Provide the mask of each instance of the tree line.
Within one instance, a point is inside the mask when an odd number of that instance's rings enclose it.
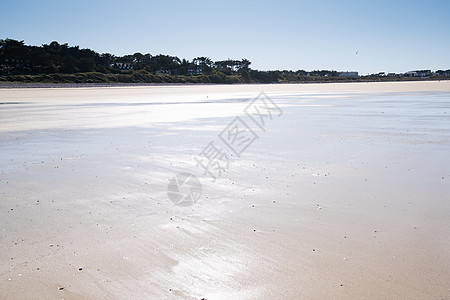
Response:
[[[339,72],[333,70],[297,71],[286,70],[280,71],[261,71],[250,68],[251,62],[247,59],[214,61],[207,57],[196,57],[191,60],[181,59],[177,56],[144,54],[138,52],[131,55],[118,56],[108,53],[98,53],[90,49],[82,49],[78,46],[70,46],[66,43],[61,44],[56,41],[38,46],[27,45],[22,41],[11,39],[0,39],[0,81],[5,82],[15,81],[26,82],[83,82],[170,83],[262,83],[285,82],[314,82],[380,80],[404,80],[396,78],[381,78],[377,76],[373,76],[354,78],[345,78],[339,77]],[[449,71],[442,71],[441,76],[449,76]]]
[[[140,77],[139,82],[147,80],[162,80],[150,75],[155,74],[173,76],[204,76],[196,79],[185,79],[181,78],[175,79],[163,79],[168,82],[214,82],[219,83],[250,82],[279,82],[283,74],[287,74],[292,78],[292,71],[259,71],[250,68],[251,62],[247,59],[214,61],[207,57],[196,57],[191,60],[181,59],[176,56],[143,54],[138,52],[131,55],[118,56],[108,53],[98,53],[90,49],[82,49],[78,46],[70,46],[66,43],[61,44],[56,41],[40,46],[27,45],[22,41],[11,39],[0,39],[0,74],[3,78],[21,81],[19,75],[42,75],[35,78],[51,78],[48,80],[58,80],[58,78],[72,78],[63,74],[98,73],[105,75],[90,76],[97,81],[105,80],[122,81],[133,81]],[[294,73],[297,79],[302,76],[323,76],[327,74],[331,76],[337,75],[337,71],[318,71],[308,72],[301,70]],[[114,77],[108,74],[114,74],[119,75]],[[34,78],[29,76],[25,78]]]
[[[175,56],[143,54],[138,52],[131,55],[117,56],[107,53],[100,54],[90,49],[81,49],[77,46],[70,46],[66,43],[62,44],[55,41],[41,46],[35,46],[25,45],[24,42],[11,39],[0,40],[0,75],[49,74],[55,73],[70,74],[81,72],[118,73],[129,70],[144,70],[151,73],[160,73],[176,75],[191,75],[210,74],[215,71],[222,72],[226,75],[239,74],[244,74],[249,71],[250,61],[246,59],[236,60],[213,61],[207,57],[197,57],[191,60],[181,59]]]

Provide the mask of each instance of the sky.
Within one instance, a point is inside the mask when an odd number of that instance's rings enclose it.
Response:
[[[409,1],[397,0],[318,0],[234,1],[172,0],[156,1],[132,0],[124,1],[80,0],[74,1],[32,0],[0,0],[0,39],[8,38],[25,41],[28,45],[41,45],[55,41],[92,49],[100,53],[111,53],[117,55],[143,53],[172,55],[191,60],[195,57],[204,56],[216,60],[248,58],[252,63],[250,68],[262,70],[318,70],[357,71],[362,75],[381,72],[404,72],[417,69],[450,69],[450,0]]]

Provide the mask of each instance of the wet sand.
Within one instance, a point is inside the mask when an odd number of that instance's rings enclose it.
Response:
[[[428,82],[274,85],[226,85],[32,89],[0,89],[0,299],[271,299],[450,299],[450,81]],[[168,180],[181,171],[199,176],[203,188],[200,199],[191,206],[175,206],[167,196]],[[229,149],[218,136],[237,116],[245,121],[257,137],[239,157]],[[221,147],[229,160],[227,169],[213,182],[194,159],[211,143]],[[266,119],[264,130],[255,125],[243,111],[260,92],[265,92],[283,112]]]

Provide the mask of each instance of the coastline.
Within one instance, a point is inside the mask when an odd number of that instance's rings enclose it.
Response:
[[[363,81],[365,80],[331,81],[318,81],[288,82],[266,83],[125,83],[123,82],[113,83],[52,83],[44,82],[40,83],[18,82],[0,82],[0,89],[21,89],[40,88],[44,89],[53,88],[96,88],[119,87],[148,87],[171,86],[217,86],[224,85],[222,86],[255,85],[294,85],[337,84],[344,84],[357,83],[361,84],[374,83],[389,83],[393,82],[404,83],[431,82],[450,82],[450,79],[414,79],[392,80],[382,80],[384,81],[371,80]]]

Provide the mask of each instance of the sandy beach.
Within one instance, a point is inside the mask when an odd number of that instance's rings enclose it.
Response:
[[[0,89],[0,299],[364,299],[450,299],[450,81],[421,82],[243,85],[213,85],[69,88]],[[168,183],[179,173],[193,174],[201,183],[201,195],[188,205],[177,205],[168,197]],[[222,163],[215,179],[207,173],[198,160],[213,144]],[[247,126],[247,138],[230,141],[230,131],[236,119]],[[262,91],[265,95],[266,115],[247,114]]]

